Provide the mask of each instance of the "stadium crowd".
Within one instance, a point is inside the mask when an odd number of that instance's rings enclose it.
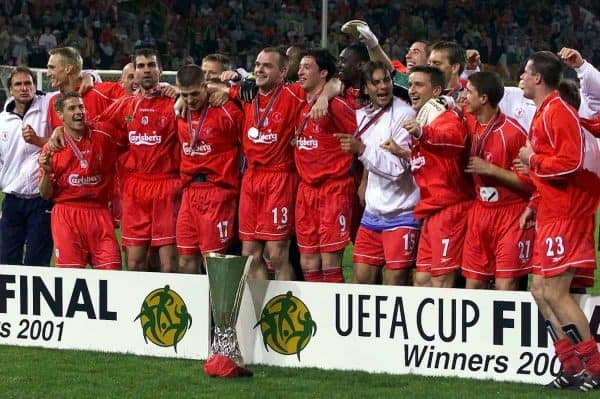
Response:
[[[486,22],[485,10],[472,2],[432,2],[422,9],[378,7],[384,2],[336,2],[330,49],[315,47],[305,20],[315,21],[309,2],[285,6],[282,27],[265,24],[265,3],[232,3],[194,8],[192,3],[173,2],[166,15],[166,31],[154,32],[152,15],[141,12],[143,23],[129,47],[107,38],[118,33],[123,3],[108,2],[101,11],[95,3],[61,3],[62,24],[83,25],[92,42],[99,30],[100,46],[114,46],[112,52],[101,49],[100,64],[71,29],[63,42],[51,40],[42,53],[53,93],[36,92],[31,70],[24,65],[13,68],[9,78],[10,95],[0,116],[0,186],[5,194],[0,222],[0,264],[49,265],[53,247],[56,266],[121,270],[122,258],[114,227],[120,227],[128,271],[203,272],[203,254],[233,252],[238,240],[241,254],[253,256],[249,278],[291,280],[301,276],[308,282],[344,282],[342,259],[346,247],[353,242],[353,283],[515,290],[532,274],[531,291],[550,333],[563,369],[549,387],[588,390],[600,388],[600,353],[586,318],[572,295],[593,285],[596,266],[595,216],[600,198],[600,151],[594,136],[600,136],[600,72],[585,58],[595,51],[582,42],[583,52],[563,45],[580,39],[568,28],[576,22],[593,31],[597,20],[580,5],[557,6],[551,20],[530,18],[515,27],[510,23],[519,10],[546,3],[518,4],[493,23],[493,32],[483,32],[456,10],[474,11]],[[40,3],[6,2],[3,12],[20,25],[54,18]],[[185,19],[204,15],[208,28],[189,48],[172,54],[178,45],[160,47],[164,36],[185,37]],[[96,74],[82,68],[102,66],[124,65],[120,82],[100,82]],[[522,52],[501,37],[518,37],[522,29],[531,41],[546,38],[541,47]],[[163,52],[177,70],[176,86],[160,83]],[[238,25],[217,26],[219,19],[236,21],[238,9],[251,16]],[[33,61],[16,50],[13,36],[10,56],[22,64]],[[263,46],[283,32],[286,49]],[[520,87],[505,87],[500,75],[514,78],[517,73]],[[579,81],[562,78],[564,65],[573,71]],[[226,42],[241,63],[224,56]],[[253,64],[252,73],[230,67]],[[457,41],[422,39],[424,31],[433,39],[449,37]],[[552,39],[537,31],[549,25]],[[346,21],[351,16],[376,22],[371,26],[361,20]],[[298,14],[305,17],[302,24],[290,24]],[[198,66],[188,62],[190,54],[198,58]],[[486,61],[500,74],[483,69]],[[261,26],[258,37],[246,34]],[[141,25],[134,16],[127,27]],[[509,51],[521,54],[509,62]],[[441,17],[446,24],[429,24]],[[190,53],[196,43],[203,49]]]
[[[175,70],[192,60],[197,62],[206,55],[217,52],[230,55],[233,65],[249,68],[264,43],[285,46],[296,44],[309,48],[319,46],[321,1],[266,2],[262,1],[148,1],[30,0],[5,0],[0,8],[0,64],[21,65],[44,68],[47,50],[59,46],[74,46],[82,52],[85,68],[120,69],[126,64],[135,47],[155,47],[159,50],[165,70]],[[384,49],[392,58],[401,59],[406,52],[408,44],[418,39],[455,41],[465,48],[478,49],[483,63],[498,67],[501,77],[517,81],[519,66],[535,51],[544,50],[557,51],[563,47],[578,48],[586,59],[594,65],[600,65],[600,43],[585,39],[600,34],[600,6],[594,0],[574,1],[539,0],[531,1],[484,0],[393,2],[377,0],[331,0],[329,4],[329,50],[336,55],[350,42],[338,30],[349,19],[369,20],[373,30],[380,38]]]

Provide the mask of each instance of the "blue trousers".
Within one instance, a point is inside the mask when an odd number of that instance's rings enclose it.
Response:
[[[52,203],[39,197],[28,199],[6,193],[2,205],[2,215],[0,219],[0,264],[43,266],[48,266],[52,257],[53,243],[50,226]]]

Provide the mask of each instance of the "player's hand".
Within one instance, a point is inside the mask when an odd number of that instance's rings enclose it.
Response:
[[[256,79],[252,77],[248,77],[241,82],[240,91],[240,97],[244,102],[248,103],[252,103],[253,100],[258,93],[258,88],[256,85]]]
[[[174,112],[177,118],[178,117],[182,117],[182,118],[186,116],[187,109],[187,105],[185,101],[182,97],[178,97],[180,98],[177,98],[173,106]]]
[[[534,154],[534,152],[531,146],[531,144],[528,140],[525,146],[521,147],[519,151],[519,158],[522,163],[527,166],[529,166],[529,161],[530,157]]]
[[[529,169],[527,165],[523,164],[519,158],[512,160],[512,166],[514,171],[522,175],[528,175],[529,173]]]
[[[532,208],[528,207],[523,211],[519,219],[519,227],[523,230],[532,229],[535,225],[535,212]]]
[[[396,143],[392,138],[389,138],[383,142],[379,147],[383,149],[406,160],[411,160],[411,150],[403,148]]]
[[[22,127],[22,134],[25,142],[40,147],[42,146],[42,143],[40,139],[37,135],[34,129],[28,124],[27,124]]]
[[[39,156],[38,161],[40,168],[45,171],[43,172],[50,173],[52,170],[52,166],[51,162],[52,156],[52,152],[44,152]]]
[[[474,173],[479,175],[486,176],[492,175],[493,171],[495,167],[492,163],[488,162],[477,156],[470,156],[465,171],[467,173]]]
[[[169,84],[161,84],[160,89],[161,96],[172,98],[178,97],[179,93],[179,89],[175,86],[173,86]]]
[[[229,97],[227,93],[223,93],[222,91],[215,91],[209,95],[208,100],[209,104],[214,107],[219,107],[224,105],[229,99]]]
[[[220,79],[222,82],[235,81],[239,81],[241,80],[241,76],[238,72],[234,71],[225,71],[220,74]]]
[[[470,70],[476,70],[481,64],[481,59],[480,54],[478,50],[472,49],[467,49],[466,52],[467,63],[465,69]]]
[[[583,65],[584,61],[579,51],[575,50],[575,49],[563,47],[557,54],[569,67],[574,68],[579,68]]]
[[[422,136],[422,130],[421,126],[417,121],[416,119],[411,119],[406,121],[405,121],[402,126],[412,136],[417,139],[420,139]]]
[[[371,30],[367,23],[363,24],[356,25],[356,29],[359,35],[358,38],[368,49],[373,49],[379,45],[378,39],[375,34]]]
[[[341,149],[344,151],[349,152],[355,154],[362,155],[366,147],[364,143],[358,139],[349,134],[335,133],[334,136],[340,141]]]
[[[55,152],[59,151],[65,147],[64,134],[64,127],[60,126],[60,127],[55,128],[52,134],[47,143],[48,146],[50,150]]]
[[[89,91],[94,85],[94,80],[91,74],[83,72],[82,74],[81,72],[81,81],[79,89],[79,93],[82,95]]]
[[[317,99],[309,112],[309,117],[314,121],[318,119],[327,115],[329,106],[329,99],[325,96],[321,94]]]

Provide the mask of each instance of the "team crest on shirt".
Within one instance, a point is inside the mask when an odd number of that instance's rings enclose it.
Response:
[[[483,155],[483,159],[488,162],[492,162],[493,158],[492,154],[489,152],[485,152]]]
[[[318,148],[319,146],[319,142],[311,136],[307,137],[299,137],[296,141],[297,148],[300,150],[314,150]]]
[[[152,146],[160,144],[162,141],[162,137],[156,134],[156,131],[153,131],[152,134],[143,133],[139,133],[135,131],[130,131],[128,135],[129,142],[134,145],[143,145]]]
[[[0,133],[0,140],[3,141],[8,141],[8,133],[7,131],[3,131],[1,132]]]
[[[168,118],[164,116],[160,116],[158,120],[158,124],[161,129],[165,128],[168,124]]]
[[[281,122],[282,120],[282,115],[280,112],[274,111],[272,113],[271,111],[271,116],[272,122],[277,123]],[[267,124],[266,119],[265,120],[265,124]]]
[[[141,120],[141,124],[145,126],[147,126],[149,122],[149,117],[145,115],[143,116],[142,116]]]
[[[202,155],[207,155],[212,152],[212,147],[208,144],[204,142],[202,142],[198,144],[192,148],[188,142],[183,142],[182,146],[182,150],[186,156],[192,156],[199,155],[204,156]]]
[[[525,112],[523,107],[517,107],[515,110],[515,115],[517,118],[521,118],[524,114],[524,112]]]
[[[102,180],[100,175],[83,176],[78,174],[69,174],[68,181],[69,185],[76,187],[86,187],[95,186],[99,184]]]

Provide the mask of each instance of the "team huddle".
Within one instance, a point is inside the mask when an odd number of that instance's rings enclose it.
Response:
[[[121,270],[122,258],[114,228],[120,225],[128,270],[148,270],[150,257],[158,255],[158,268],[164,272],[201,273],[203,254],[228,252],[239,238],[243,255],[253,255],[249,278],[266,279],[270,267],[278,280],[296,279],[290,259],[290,238],[296,237],[303,279],[314,282],[343,282],[342,256],[352,241],[354,283],[454,287],[462,275],[467,288],[518,289],[523,279],[533,272],[531,291],[545,319],[563,369],[550,387],[591,390],[600,386],[600,355],[586,318],[571,294],[593,285],[595,266],[595,215],[600,197],[598,146],[592,134],[598,134],[600,124],[594,118],[600,109],[600,73],[572,49],[535,53],[526,64],[518,87],[505,87],[496,73],[479,71],[479,54],[450,42],[414,42],[409,48],[404,66],[390,60],[365,22],[349,21],[342,30],[362,42],[346,47],[337,60],[325,49],[265,48],[257,56],[253,74],[228,70],[227,59],[217,54],[206,57],[201,66],[187,65],[178,70],[176,87],[159,83],[161,68],[157,54],[148,48],[137,51],[119,83],[94,82],[93,73],[81,72],[81,55],[71,47],[51,49],[47,72],[56,95],[34,92],[33,73],[25,67],[14,68],[9,83],[12,96],[0,117],[1,184],[4,192],[1,263],[42,264],[49,261],[47,237],[37,257],[23,252],[23,243],[42,242],[20,233],[21,243],[4,232],[20,222],[6,216],[35,198],[35,212],[47,214],[53,203],[50,220],[56,266]],[[562,79],[563,62],[578,71],[580,86]],[[22,191],[14,180],[20,180],[29,191]]]

